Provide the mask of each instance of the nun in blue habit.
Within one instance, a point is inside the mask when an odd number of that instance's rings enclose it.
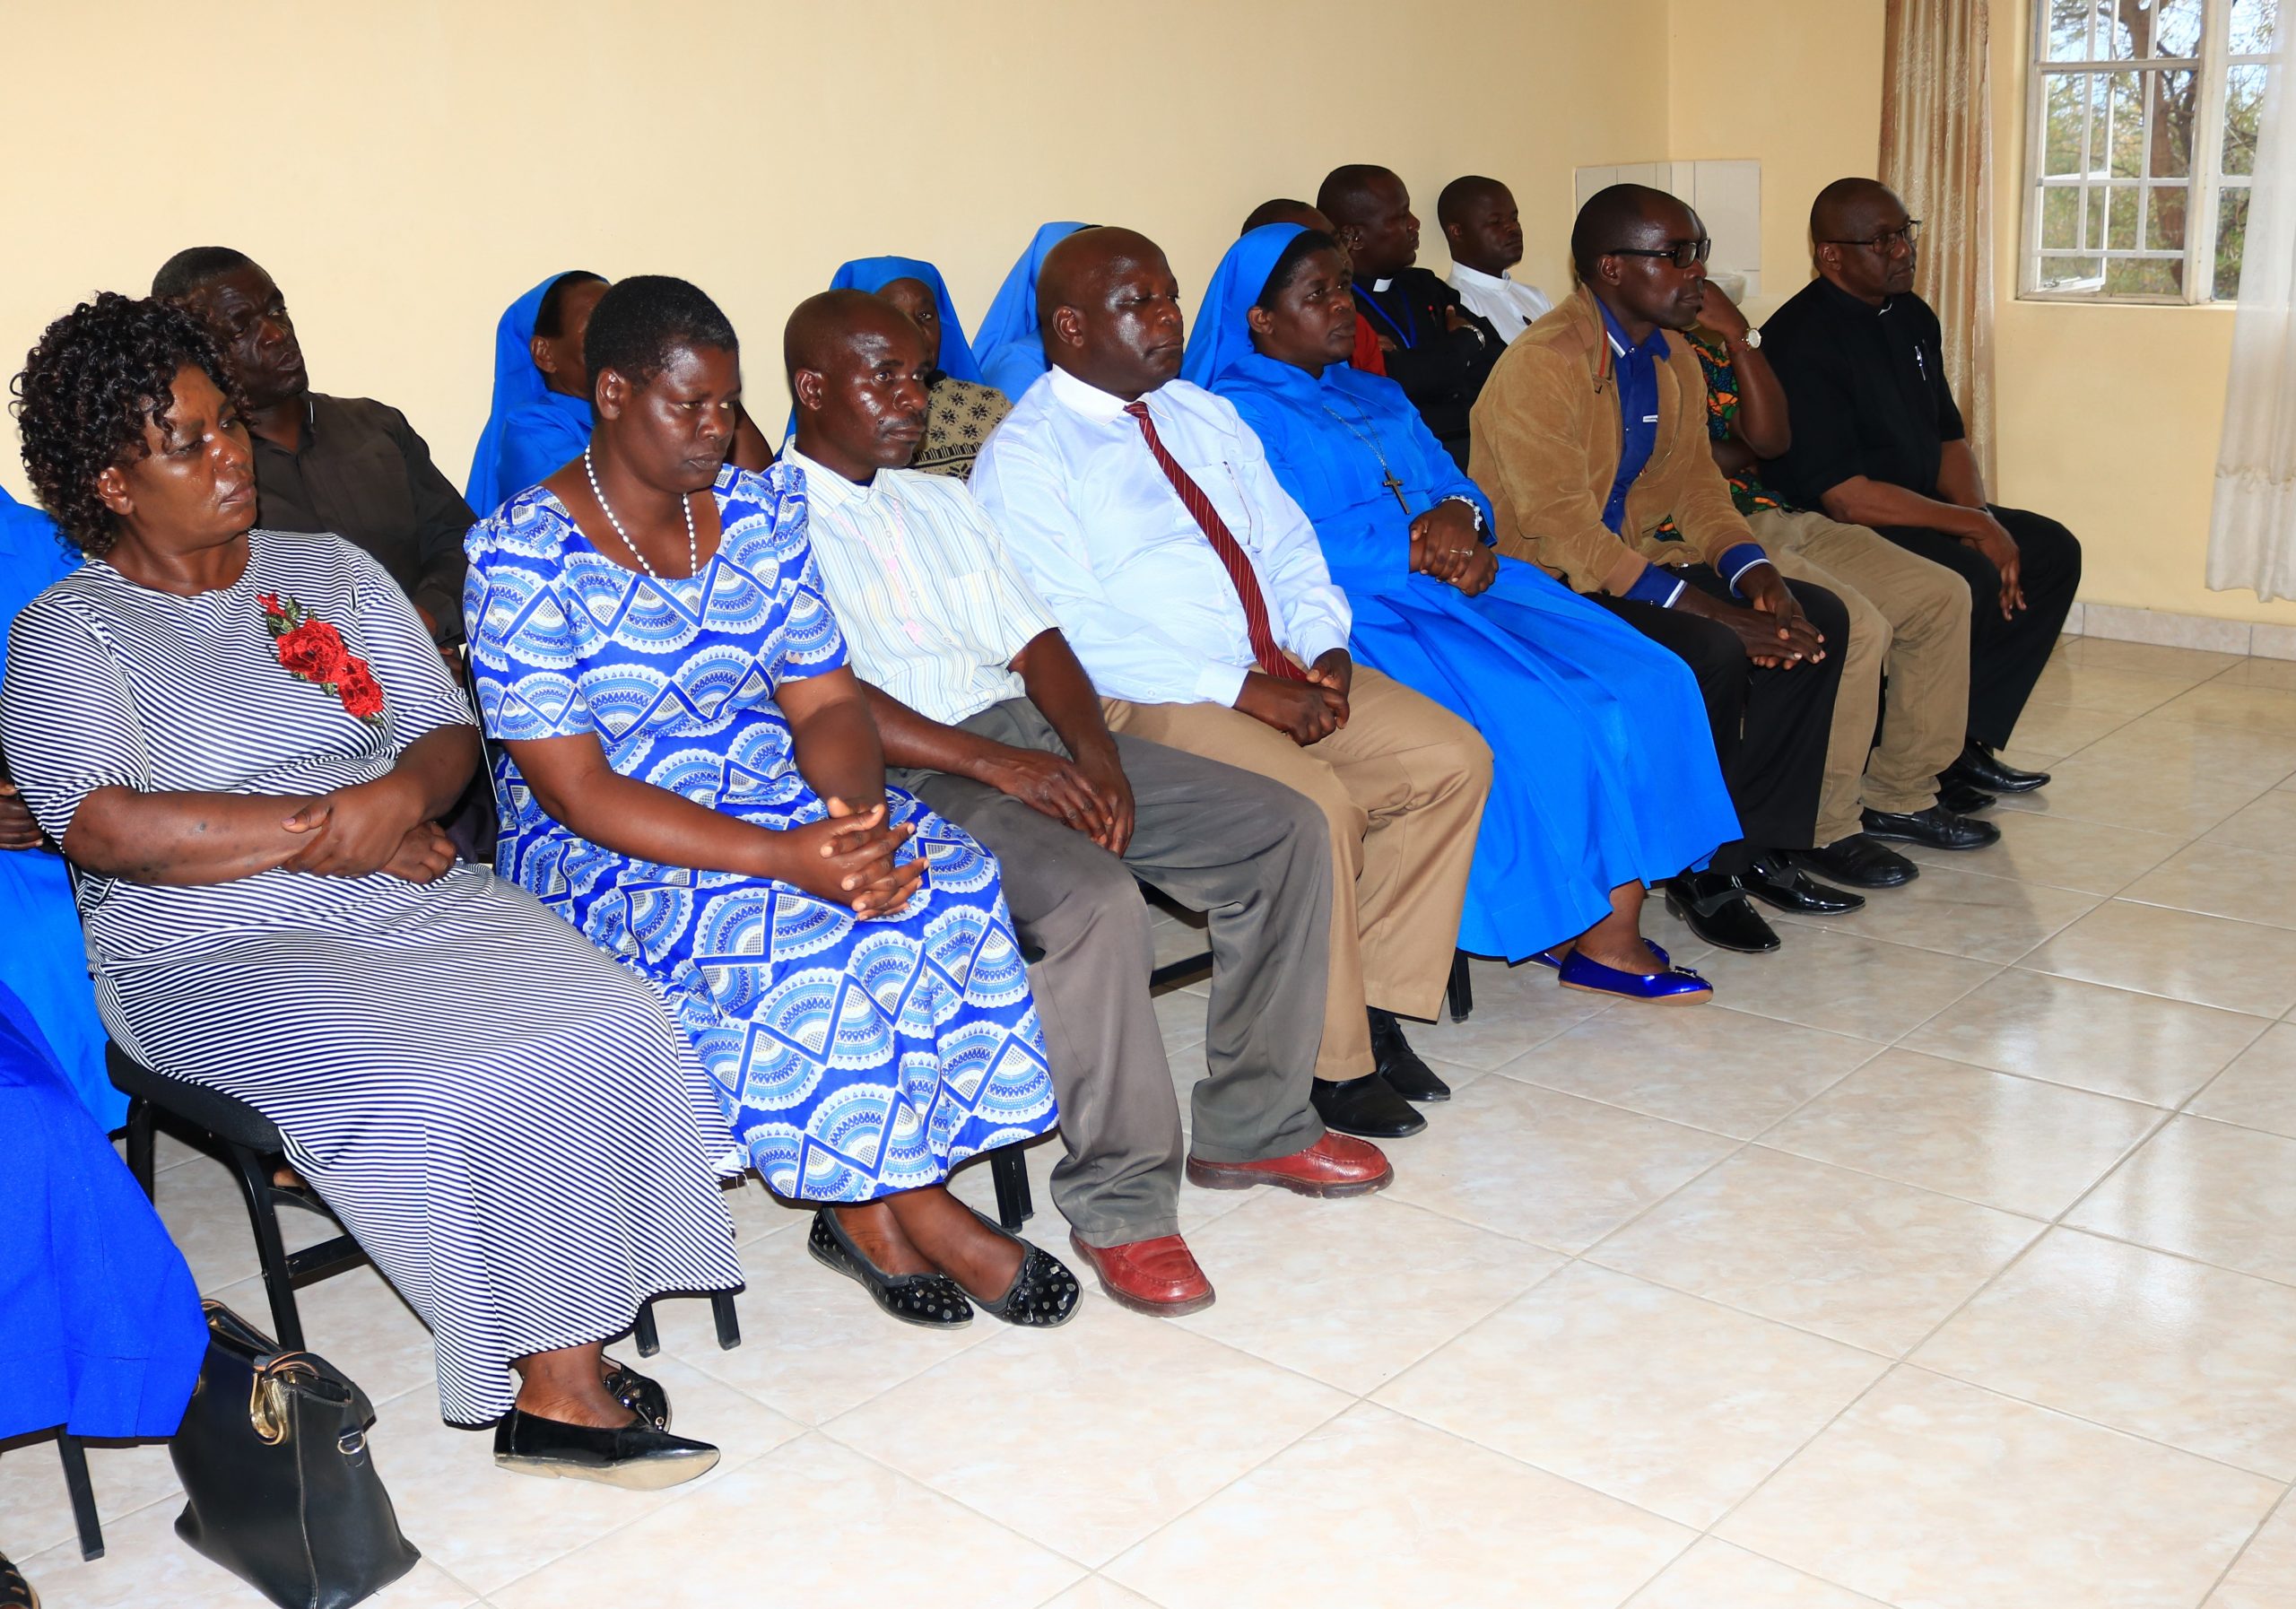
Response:
[[[608,284],[603,277],[587,271],[569,271],[548,278],[513,302],[498,321],[491,411],[477,444],[465,499],[482,517],[580,455],[587,445],[593,425],[588,376],[581,356],[581,337],[590,312]]]
[[[967,479],[988,435],[1012,409],[1009,395],[984,382],[979,363],[965,336],[942,273],[932,263],[900,256],[883,256],[848,261],[835,271],[829,290],[851,289],[884,295],[911,318],[926,338],[927,406],[924,433],[909,466],[922,472]],[[794,437],[796,422],[793,409],[787,432]]]
[[[1281,222],[1249,231],[1229,250],[1208,287],[1182,373],[1230,400],[1261,439],[1277,478],[1314,524],[1332,575],[1353,604],[1352,656],[1474,723],[1493,751],[1496,774],[1478,838],[1459,944],[1473,953],[1558,962],[1564,984],[1635,999],[1684,1003],[1709,998],[1709,987],[1639,935],[1643,887],[1699,865],[1738,833],[1695,679],[1686,664],[1530,565],[1492,552],[1488,500],[1429,431],[1398,384],[1351,367],[1355,313],[1345,261],[1329,236]]]
[[[1016,401],[1050,367],[1043,351],[1037,299],[1038,280],[1045,257],[1059,241],[1086,226],[1076,222],[1048,222],[1038,229],[1025,252],[1008,274],[970,343],[986,382]]]
[[[125,1121],[126,1098],[110,1086],[102,1058],[108,1037],[96,1013],[82,929],[65,862],[49,848],[0,848],[0,918],[7,923],[6,941],[0,944],[0,980],[37,1023],[65,1080],[102,1129],[109,1132]],[[4,675],[6,629],[25,604],[79,565],[81,556],[65,547],[52,521],[41,511],[18,503],[0,488],[0,675]]]

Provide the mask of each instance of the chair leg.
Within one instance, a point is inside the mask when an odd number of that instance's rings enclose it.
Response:
[[[1448,1015],[1455,1023],[1467,1020],[1473,1010],[1473,988],[1468,957],[1465,952],[1455,951],[1447,988]]]
[[[1008,1233],[1017,1234],[1033,1213],[1032,1196],[1022,1149],[1013,1144],[996,1151],[990,1159],[1000,1225]]]
[[[741,1344],[742,1337],[733,1292],[720,1291],[712,1293],[711,1300],[718,1344],[721,1350],[733,1350]]]
[[[105,1548],[89,1471],[81,1440],[68,1433],[59,1434],[58,1448],[83,1560],[91,1561],[104,1557]]]
[[[639,1309],[633,1328],[633,1339],[640,1356],[651,1358],[660,1352],[660,1342],[655,1316],[653,1300],[649,1300]]]
[[[150,1200],[156,1201],[155,1171],[156,1112],[149,1101],[139,1097],[131,1100],[126,1117],[126,1161],[130,1172]]]
[[[305,1343],[270,1185],[274,1166],[271,1159],[235,1144],[228,1147],[247,1198],[252,1228],[278,1341],[284,1351],[301,1351]]]

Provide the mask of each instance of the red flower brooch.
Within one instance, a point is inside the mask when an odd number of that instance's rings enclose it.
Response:
[[[292,676],[320,685],[337,697],[346,713],[370,725],[381,726],[385,697],[366,660],[350,653],[335,626],[309,617],[295,599],[264,593],[258,596],[280,664]]]

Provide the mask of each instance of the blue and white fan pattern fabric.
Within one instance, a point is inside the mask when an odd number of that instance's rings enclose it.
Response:
[[[634,860],[579,838],[544,812],[506,752],[492,771],[503,820],[497,865],[608,952],[654,981],[700,1050],[737,1139],[776,1191],[809,1201],[855,1203],[936,1182],[966,1157],[1052,1129],[1057,1119],[1039,1024],[993,857],[968,835],[899,789],[887,789],[894,817],[918,829],[901,856],[926,856],[927,889],[898,920],[865,919],[784,883]],[[724,535],[699,578],[657,582],[598,553],[549,491],[531,488],[471,529],[465,604],[475,684],[487,729],[499,741],[594,734],[614,770],[750,823],[778,831],[824,819],[827,808],[796,769],[776,687],[845,665],[845,642],[823,595],[807,539],[802,476],[778,465],[761,474],[728,468],[715,484]]]

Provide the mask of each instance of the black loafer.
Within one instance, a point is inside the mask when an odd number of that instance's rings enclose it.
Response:
[[[1788,852],[1785,857],[1793,867],[1826,878],[1830,882],[1868,890],[1901,887],[1919,875],[1916,864],[1882,844],[1875,837],[1861,831],[1820,848]],[[1774,868],[1766,861],[1756,861],[1755,874],[1765,876]],[[1807,888],[1815,889],[1821,885],[1799,880]],[[1760,889],[1752,889],[1760,897],[1766,897]]]
[[[1961,783],[1998,795],[2031,792],[2048,785],[2051,776],[2046,772],[2023,770],[2005,764],[1987,746],[1972,740],[1967,743],[1959,759],[1940,777],[1941,784]]]
[[[715,1446],[672,1435],[639,1421],[611,1430],[578,1425],[532,1416],[515,1408],[496,1424],[494,1456],[497,1465],[544,1477],[584,1479],[637,1492],[659,1490],[695,1479],[716,1465],[721,1454]]]
[[[924,1327],[952,1329],[970,1324],[973,1309],[961,1285],[942,1273],[889,1274],[877,1268],[843,1231],[831,1208],[817,1209],[808,1238],[807,1251],[819,1263],[861,1283],[882,1310],[901,1321]]]
[[[1409,1046],[1394,1014],[1373,1008],[1368,1013],[1376,1071],[1395,1093],[1411,1101],[1439,1102],[1451,1099],[1451,1090]]]
[[[1772,855],[1761,855],[1738,878],[1738,886],[1767,906],[1801,917],[1843,917],[1866,908],[1866,896],[1811,881],[1782,858]]]
[[[1311,1083],[1310,1103],[1326,1127],[1346,1135],[1375,1139],[1400,1138],[1422,1131],[1428,1123],[1377,1074],[1339,1083],[1316,1078]]]
[[[1747,953],[1768,953],[1781,948],[1779,936],[1746,898],[1733,878],[1721,873],[1685,874],[1669,881],[1664,889],[1666,909],[1687,926],[1697,938],[1716,947]]]
[[[1956,815],[1968,816],[1993,806],[1996,802],[1996,796],[1965,782],[1941,780],[1938,797],[1939,806]]]
[[[606,1393],[657,1429],[666,1431],[671,1423],[671,1409],[664,1387],[656,1380],[641,1374],[613,1359],[606,1358],[603,1379]]]
[[[1915,843],[1944,850],[1961,851],[1984,848],[1997,842],[2001,835],[2000,828],[1947,810],[1937,804],[1916,813],[1883,813],[1868,810],[1861,814],[1866,837]]]

